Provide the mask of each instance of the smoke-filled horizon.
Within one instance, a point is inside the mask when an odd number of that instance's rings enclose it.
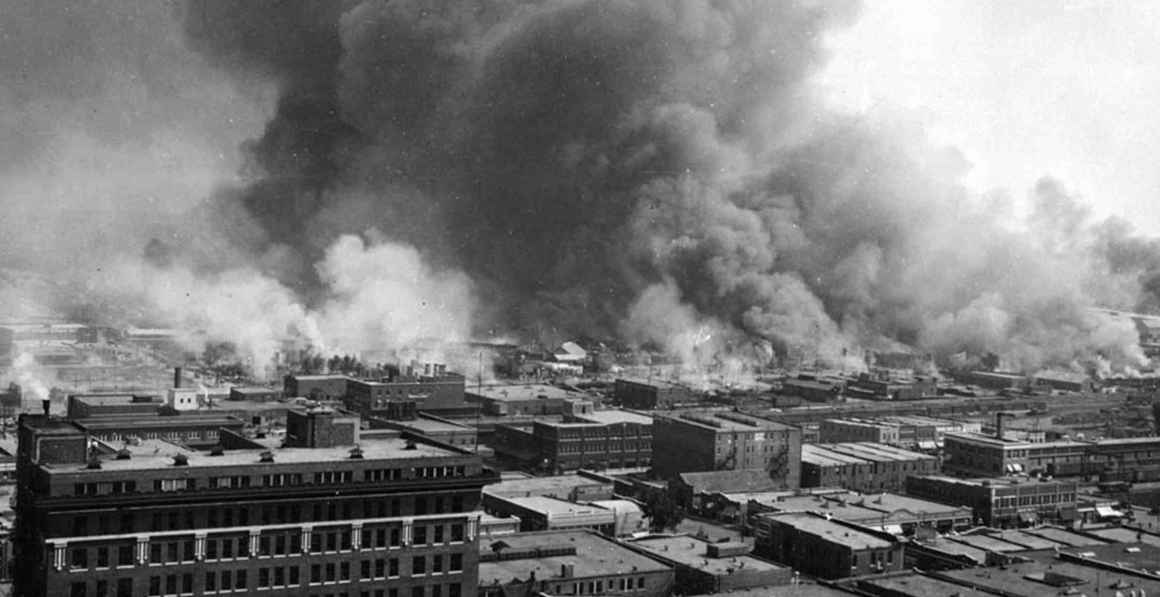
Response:
[[[831,109],[812,79],[827,62],[826,34],[858,19],[857,2],[503,0],[316,2],[194,0],[148,15],[180,34],[163,40],[180,72],[215,84],[216,104],[185,91],[187,82],[178,76],[154,93],[178,109],[237,109],[249,126],[235,172],[206,174],[200,199],[182,201],[151,244],[139,233],[125,235],[108,271],[75,275],[94,296],[136,306],[144,314],[238,345],[245,354],[264,359],[289,335],[325,349],[384,352],[431,337],[453,340],[508,334],[551,342],[582,336],[662,345],[692,366],[799,354],[837,364],[867,350],[907,350],[933,354],[945,364],[967,364],[994,352],[1011,368],[1131,369],[1146,366],[1131,324],[1098,317],[1090,307],[1155,310],[1160,282],[1160,245],[1118,220],[1096,221],[1060,179],[1046,177],[1030,192],[1036,207],[1027,219],[1013,220],[1008,196],[974,197],[961,183],[970,166],[954,148],[936,146],[911,116],[885,107],[855,119]],[[211,145],[240,134],[220,124],[197,133]],[[150,156],[156,152],[131,136],[120,146]],[[169,121],[159,121],[141,135],[154,140]],[[151,213],[148,201],[124,213]]]

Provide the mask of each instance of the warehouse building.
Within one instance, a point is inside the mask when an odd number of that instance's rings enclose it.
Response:
[[[879,443],[860,442],[855,443],[807,444],[801,447],[801,487],[838,487],[861,492],[903,491],[909,475],[919,475],[934,474],[940,472],[940,462],[936,456],[910,451]]]
[[[753,469],[763,470],[783,488],[797,488],[800,483],[802,445],[800,428],[782,423],[731,412],[691,412],[677,415],[659,415],[654,418],[653,431],[653,471],[661,478],[669,479],[683,472]]]

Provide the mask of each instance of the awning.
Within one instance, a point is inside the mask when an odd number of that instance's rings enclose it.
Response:
[[[1116,518],[1123,517],[1124,513],[1117,510],[1111,506],[1103,505],[1095,505],[1095,512],[1099,518]]]

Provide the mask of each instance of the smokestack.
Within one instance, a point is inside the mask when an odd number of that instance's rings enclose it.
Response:
[[[177,389],[182,387],[182,367],[179,366],[174,368],[173,388]]]
[[[48,416],[50,413],[51,404],[50,399],[46,398],[42,400],[42,405],[43,411],[45,416]]]
[[[1004,418],[1009,414],[1005,412],[996,412],[996,438],[1002,440],[1004,436],[1003,433],[1003,422]]]

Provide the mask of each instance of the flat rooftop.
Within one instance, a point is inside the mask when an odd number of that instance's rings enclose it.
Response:
[[[892,493],[868,494],[841,491],[836,493],[780,497],[780,499],[764,500],[760,502],[778,511],[789,512],[816,512],[828,514],[841,520],[856,521],[872,520],[903,511],[916,516],[931,515],[946,515],[971,517],[971,509]]]
[[[504,497],[504,499],[525,509],[546,515],[550,518],[554,515],[603,515],[614,516],[614,512],[598,507],[579,504],[556,498],[540,496],[529,496],[525,497]]]
[[[516,559],[479,563],[479,586],[510,583],[513,578],[528,579],[533,573],[538,580],[551,581],[555,579],[567,582],[580,578],[600,578],[625,574],[664,572],[670,567],[592,532],[584,531],[546,531],[541,532],[511,534],[481,539],[479,551],[486,553],[492,550],[491,546],[501,542],[506,545],[505,550],[512,552],[538,548],[569,547],[576,549],[574,555],[557,555]],[[561,570],[567,566],[572,567],[572,576],[567,579],[561,578]]]
[[[995,536],[980,533],[978,534],[951,536],[949,540],[957,542],[988,551],[999,553],[1004,553],[1021,551],[1025,551],[1027,548],[1021,545],[1009,542]]]
[[[585,420],[603,424],[628,423],[643,425],[651,425],[653,421],[653,417],[616,409],[610,409],[606,410],[599,410],[579,415],[577,417]]]
[[[807,514],[788,513],[775,516],[775,520],[793,527],[799,531],[813,535],[834,542],[846,545],[856,550],[871,549],[886,549],[892,547],[892,543],[873,534],[854,529],[823,517]]]
[[[474,431],[473,428],[463,425],[427,418],[418,418],[416,419],[394,422],[401,426],[421,432],[461,432]]]
[[[1160,581],[1140,577],[1135,575],[1057,559],[1053,549],[1033,555],[1033,551],[1021,555],[1033,557],[1031,562],[1017,562],[1005,566],[942,571],[937,575],[954,581],[979,587],[1001,594],[1010,594],[1031,597],[1055,597],[1068,594],[1104,595],[1127,594],[1128,589],[1144,590],[1149,594],[1160,592]]]
[[[483,491],[496,496],[507,497],[523,497],[538,496],[555,497],[566,499],[573,490],[579,487],[603,487],[611,491],[612,483],[604,482],[574,474],[543,477],[519,478],[515,479],[505,478],[499,483],[486,486]]]
[[[661,379],[655,379],[628,377],[617,378],[615,382],[623,382],[646,386],[652,386],[661,389],[688,389],[687,386],[679,382]]]
[[[88,470],[85,463],[55,464],[40,464],[43,469],[56,473],[102,473],[112,471],[132,471],[174,468],[173,456],[183,454],[188,460],[188,465],[183,468],[237,466],[249,464],[268,467],[269,463],[260,462],[260,456],[266,449],[249,449],[227,450],[220,456],[213,456],[206,452],[195,451],[163,440],[144,440],[138,445],[126,446],[132,454],[131,459],[119,460],[111,456],[101,459],[102,469]],[[406,460],[430,458],[462,457],[462,453],[419,442],[414,443],[414,449],[408,449],[407,441],[399,437],[360,441],[359,446],[363,453],[363,462],[374,460]],[[354,446],[341,446],[330,448],[310,448],[278,447],[270,448],[276,464],[302,464],[331,463],[350,460],[350,451]]]
[[[1085,442],[1070,440],[1063,440],[1047,442],[1036,442],[1007,438],[998,438],[993,435],[969,432],[954,432],[945,434],[944,439],[951,439],[993,446],[1040,448],[1077,447],[1089,446],[1092,442]]]
[[[991,597],[993,594],[936,578],[916,573],[863,580],[861,584],[876,588],[876,594],[885,594],[897,597],[920,597],[949,596],[956,595],[961,597],[972,596],[986,596]]]
[[[764,571],[785,569],[785,567],[748,555],[744,555],[715,558],[708,556],[709,542],[689,536],[673,536],[649,538],[633,541],[633,545],[649,551],[659,557],[673,561],[683,566],[714,575],[726,575],[739,570],[763,572]]]
[[[928,479],[947,483],[973,487],[980,487],[989,485],[993,487],[1024,486],[1046,486],[1053,485],[1074,486],[1077,482],[1057,479],[1045,480],[1038,480],[1023,478],[993,477],[985,477],[963,478],[935,474],[915,476],[920,479]]]
[[[707,429],[716,429],[728,431],[747,431],[754,432],[761,431],[795,429],[794,426],[770,420],[732,412],[698,411],[689,411],[678,414],[663,416],[667,419]]]
[[[524,401],[540,399],[556,399],[587,398],[586,394],[546,384],[514,384],[510,385],[502,385],[484,386],[480,388],[470,388],[465,390],[466,394],[480,397],[484,399],[504,402]]]
[[[1024,529],[1024,533],[1040,536],[1060,544],[1075,547],[1104,545],[1107,542],[1061,528],[1051,527],[1041,527],[1033,529]]]

